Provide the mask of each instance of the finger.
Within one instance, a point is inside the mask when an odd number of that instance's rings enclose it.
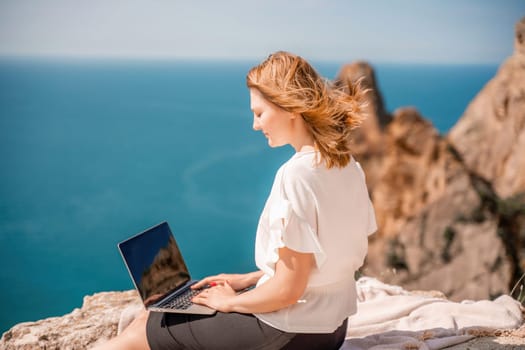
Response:
[[[191,286],[191,289],[198,289],[203,288],[201,287],[207,284],[206,280],[208,279],[206,278],[204,279],[203,279],[197,282]]]
[[[199,289],[204,287],[214,280],[216,280],[216,277],[214,276],[209,276],[211,277],[207,277],[199,281],[190,287],[193,289]]]
[[[223,284],[223,286],[230,290],[234,291],[233,287],[231,286],[230,281],[226,280]]]
[[[200,293],[200,294],[192,298],[192,302],[196,304],[204,304],[205,299],[206,299],[204,295],[201,295],[204,293]]]

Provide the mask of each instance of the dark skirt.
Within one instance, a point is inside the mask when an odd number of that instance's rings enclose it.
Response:
[[[233,350],[240,349],[244,350],[303,349],[317,349],[322,350],[339,349],[345,339],[347,324],[346,320],[335,332],[326,334],[300,333],[290,333],[279,330],[265,324],[251,314],[225,313],[218,312],[214,315],[210,316],[188,315],[151,312],[147,324],[147,338],[151,350],[201,349],[206,350]]]

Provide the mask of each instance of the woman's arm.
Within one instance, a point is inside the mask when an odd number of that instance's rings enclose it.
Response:
[[[300,253],[284,247],[279,250],[279,259],[276,264],[275,275],[263,284],[256,288],[241,294],[237,294],[233,288],[227,283],[210,288],[204,292],[196,296],[193,301],[196,303],[203,304],[223,312],[256,313],[264,313],[278,310],[293,304],[302,296],[306,287],[310,273],[314,265],[314,259],[312,253]]]

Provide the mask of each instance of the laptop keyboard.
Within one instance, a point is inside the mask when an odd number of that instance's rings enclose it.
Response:
[[[159,306],[166,308],[177,309],[186,309],[190,307],[193,303],[191,301],[194,296],[200,293],[202,289],[195,290],[193,289],[187,289],[185,292],[172,298],[167,300]]]

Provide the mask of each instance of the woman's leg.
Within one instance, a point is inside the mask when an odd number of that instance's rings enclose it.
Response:
[[[264,324],[253,315],[234,313],[224,313],[218,312],[214,315],[207,316],[201,315],[166,314],[151,312],[148,320],[147,329],[148,338],[152,349],[156,350],[163,349],[177,350],[188,349],[219,350],[230,349],[234,350],[238,349],[247,350],[253,349],[262,350],[272,350],[281,349],[295,334],[281,331]]]
[[[339,349],[342,345],[345,339],[347,329],[347,325],[348,321],[346,319],[341,326],[332,333],[328,334],[298,334],[287,344],[281,350],[300,350],[304,349],[319,350],[335,350]]]
[[[148,311],[144,311],[136,317],[132,323],[120,334],[107,342],[92,349],[93,350],[150,350],[147,339],[146,332],[146,325],[149,313]]]

